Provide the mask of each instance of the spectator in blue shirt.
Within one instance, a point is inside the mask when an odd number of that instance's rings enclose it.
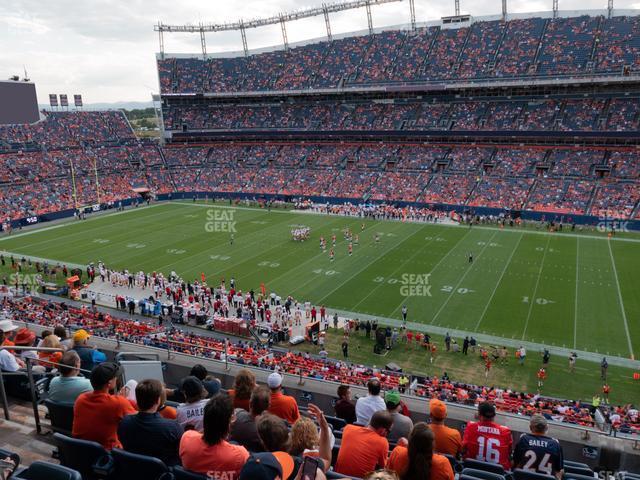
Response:
[[[52,379],[49,386],[48,398],[57,402],[63,402],[74,403],[77,397],[84,392],[89,392],[93,390],[89,379],[79,376],[79,371],[81,362],[78,354],[74,351],[68,351],[63,356],[58,367],[61,375]]]

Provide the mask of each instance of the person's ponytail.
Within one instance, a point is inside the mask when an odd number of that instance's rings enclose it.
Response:
[[[434,434],[426,423],[420,422],[414,426],[409,436],[408,457],[408,468],[401,480],[429,480],[430,478],[433,454]]]

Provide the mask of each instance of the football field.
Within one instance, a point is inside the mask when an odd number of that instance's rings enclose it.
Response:
[[[258,290],[263,281],[268,291],[344,311],[400,320],[403,304],[408,308],[408,321],[517,340],[521,340],[629,358],[640,353],[640,238],[632,236],[610,240],[594,232],[579,234],[560,233],[550,234],[532,229],[464,227],[371,220],[274,210],[236,208],[220,205],[184,203],[157,205],[19,233],[0,239],[0,250],[79,265],[102,261],[111,268],[179,273],[187,282],[206,274],[210,284],[234,277],[240,290]],[[310,239],[304,242],[292,241],[291,230],[303,225],[311,228]],[[360,238],[350,257],[344,231],[348,228]],[[329,260],[332,235],[336,235],[335,260]],[[321,251],[319,236],[327,238],[327,251]]]

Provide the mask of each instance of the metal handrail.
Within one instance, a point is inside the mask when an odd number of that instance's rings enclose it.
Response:
[[[47,365],[60,366],[60,363],[47,360],[34,359],[30,357],[24,357],[23,359],[26,365],[26,372],[28,379],[31,397],[31,401],[36,425],[36,429],[38,434],[42,433],[38,408],[38,400],[36,394],[35,383],[33,375],[33,361],[46,363]],[[3,372],[0,368],[0,398],[2,402],[4,415],[6,420],[10,420],[10,414],[8,406],[8,401],[4,381],[4,376],[20,376],[24,375],[25,371],[21,369],[14,372]],[[66,350],[62,348],[41,347],[29,346],[0,346],[0,350],[21,351],[56,352],[64,353]],[[85,369],[78,368],[78,371],[84,374],[92,372]]]

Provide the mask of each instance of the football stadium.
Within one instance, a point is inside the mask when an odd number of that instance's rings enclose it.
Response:
[[[212,23],[149,22],[141,35],[157,38],[154,91],[149,109],[94,108],[78,94],[47,94],[48,104],[38,103],[37,80],[15,76],[0,82],[0,443],[0,477],[20,479],[210,479],[581,480],[640,480],[640,113],[640,10],[609,1],[598,10],[564,10],[553,0],[548,11],[511,12],[506,0],[484,15],[466,14],[457,0],[448,16],[420,18],[420,0],[350,0],[279,11],[278,1],[263,3],[270,15]],[[324,33],[295,42],[289,30],[300,21],[314,21]],[[193,39],[192,53],[171,53],[172,41],[180,35]],[[280,43],[255,45],[256,32],[277,28]],[[404,13],[404,24],[394,24],[379,13],[392,4]],[[231,50],[208,42],[225,31],[238,37]],[[367,22],[343,32],[344,17],[357,11]]]

